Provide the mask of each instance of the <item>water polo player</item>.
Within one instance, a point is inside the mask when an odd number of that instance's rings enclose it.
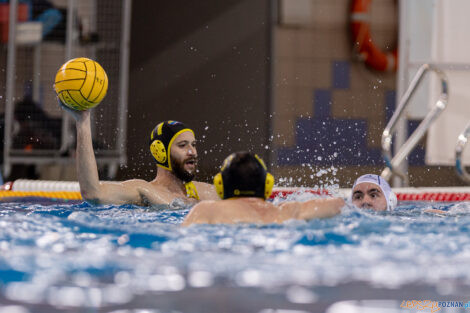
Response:
[[[214,184],[218,194],[222,200],[214,201],[202,201],[195,205],[186,217],[182,225],[186,226],[192,224],[210,224],[223,223],[227,224],[240,223],[255,223],[259,224],[274,223],[280,223],[290,219],[310,219],[331,217],[339,213],[344,203],[343,199],[337,198],[326,198],[310,200],[305,202],[284,202],[277,206],[265,200],[269,197],[275,180],[272,175],[268,173],[264,162],[257,155],[246,152],[237,152],[226,158],[221,168],[221,172],[214,177]]]
[[[397,206],[397,198],[387,181],[378,175],[372,174],[367,174],[359,177],[355,182],[353,186],[351,200],[354,205],[360,208],[372,209],[377,211],[392,210]]]
[[[196,172],[197,160],[197,153],[194,132],[182,123],[174,121],[162,122],[152,131],[150,141],[150,150],[157,162],[158,170],[155,178],[149,182],[139,179],[134,179],[121,182],[99,182],[97,166],[93,149],[90,122],[90,111],[76,111],[62,106],[76,121],[77,137],[77,174],[83,199],[94,204],[134,204],[139,205],[168,204],[179,198],[183,199],[187,203],[218,198],[213,186],[206,183],[192,181]]]

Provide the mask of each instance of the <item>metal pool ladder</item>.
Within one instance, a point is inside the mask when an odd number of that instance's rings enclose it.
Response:
[[[407,185],[408,179],[407,174],[400,172],[397,168],[415,147],[427,131],[431,125],[447,106],[448,98],[448,83],[447,78],[444,72],[435,67],[430,64],[423,64],[418,70],[400,101],[397,108],[382,134],[382,152],[387,167],[382,171],[381,176],[388,181],[394,174],[402,178]],[[400,148],[393,157],[392,154],[392,135],[395,129],[397,122],[402,115],[417,87],[421,82],[425,74],[430,71],[432,71],[437,74],[440,80],[441,90],[441,94],[434,107],[428,113],[417,128]]]
[[[462,163],[462,156],[465,146],[466,145],[468,141],[468,137],[470,136],[470,121],[466,126],[464,130],[458,137],[458,138],[455,151],[455,163],[456,171],[459,177],[465,182],[470,184],[470,175],[466,170]]]

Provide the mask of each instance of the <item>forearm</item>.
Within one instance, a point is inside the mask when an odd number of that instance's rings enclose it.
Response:
[[[340,213],[341,213],[341,209],[345,204],[344,200],[339,198],[329,198],[327,199],[319,199],[311,200],[301,203],[297,212],[297,217],[300,219],[326,218],[332,217]]]
[[[97,166],[93,148],[91,132],[90,117],[89,111],[84,113],[81,119],[77,120],[76,124],[77,136],[76,159],[77,175],[82,195],[85,199],[96,198],[99,194],[100,185]]]

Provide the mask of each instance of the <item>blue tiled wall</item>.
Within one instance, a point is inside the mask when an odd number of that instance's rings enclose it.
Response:
[[[312,103],[314,110],[314,117],[298,118],[295,125],[295,146],[278,149],[278,165],[299,165],[305,163],[328,166],[333,165],[337,166],[346,165],[384,165],[380,148],[368,146],[368,119],[339,119],[333,118],[331,113],[332,101],[332,96],[336,89],[349,89],[351,80],[350,65],[349,61],[334,61],[331,66],[332,74],[332,87],[328,89],[315,89],[312,94]],[[396,92],[391,90],[385,92],[384,99],[385,103],[384,107],[386,120],[383,125],[391,118],[395,105]],[[409,161],[411,165],[424,165],[424,149],[419,146],[410,154]],[[417,126],[420,121],[409,121],[409,130],[410,134]]]

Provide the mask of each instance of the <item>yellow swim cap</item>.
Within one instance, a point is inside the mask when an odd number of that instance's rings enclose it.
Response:
[[[170,158],[170,152],[173,142],[178,136],[180,134],[186,131],[191,131],[194,136],[194,131],[182,123],[177,121],[171,120],[159,123],[153,130],[150,137],[150,149],[151,153],[157,162],[158,166],[172,171],[171,165]]]
[[[247,152],[237,152],[232,154],[225,159],[220,172],[214,178],[214,184],[217,192],[221,199],[226,199],[236,197],[258,197],[266,199],[270,196],[274,183],[274,177],[269,173],[262,159],[258,155]]]

